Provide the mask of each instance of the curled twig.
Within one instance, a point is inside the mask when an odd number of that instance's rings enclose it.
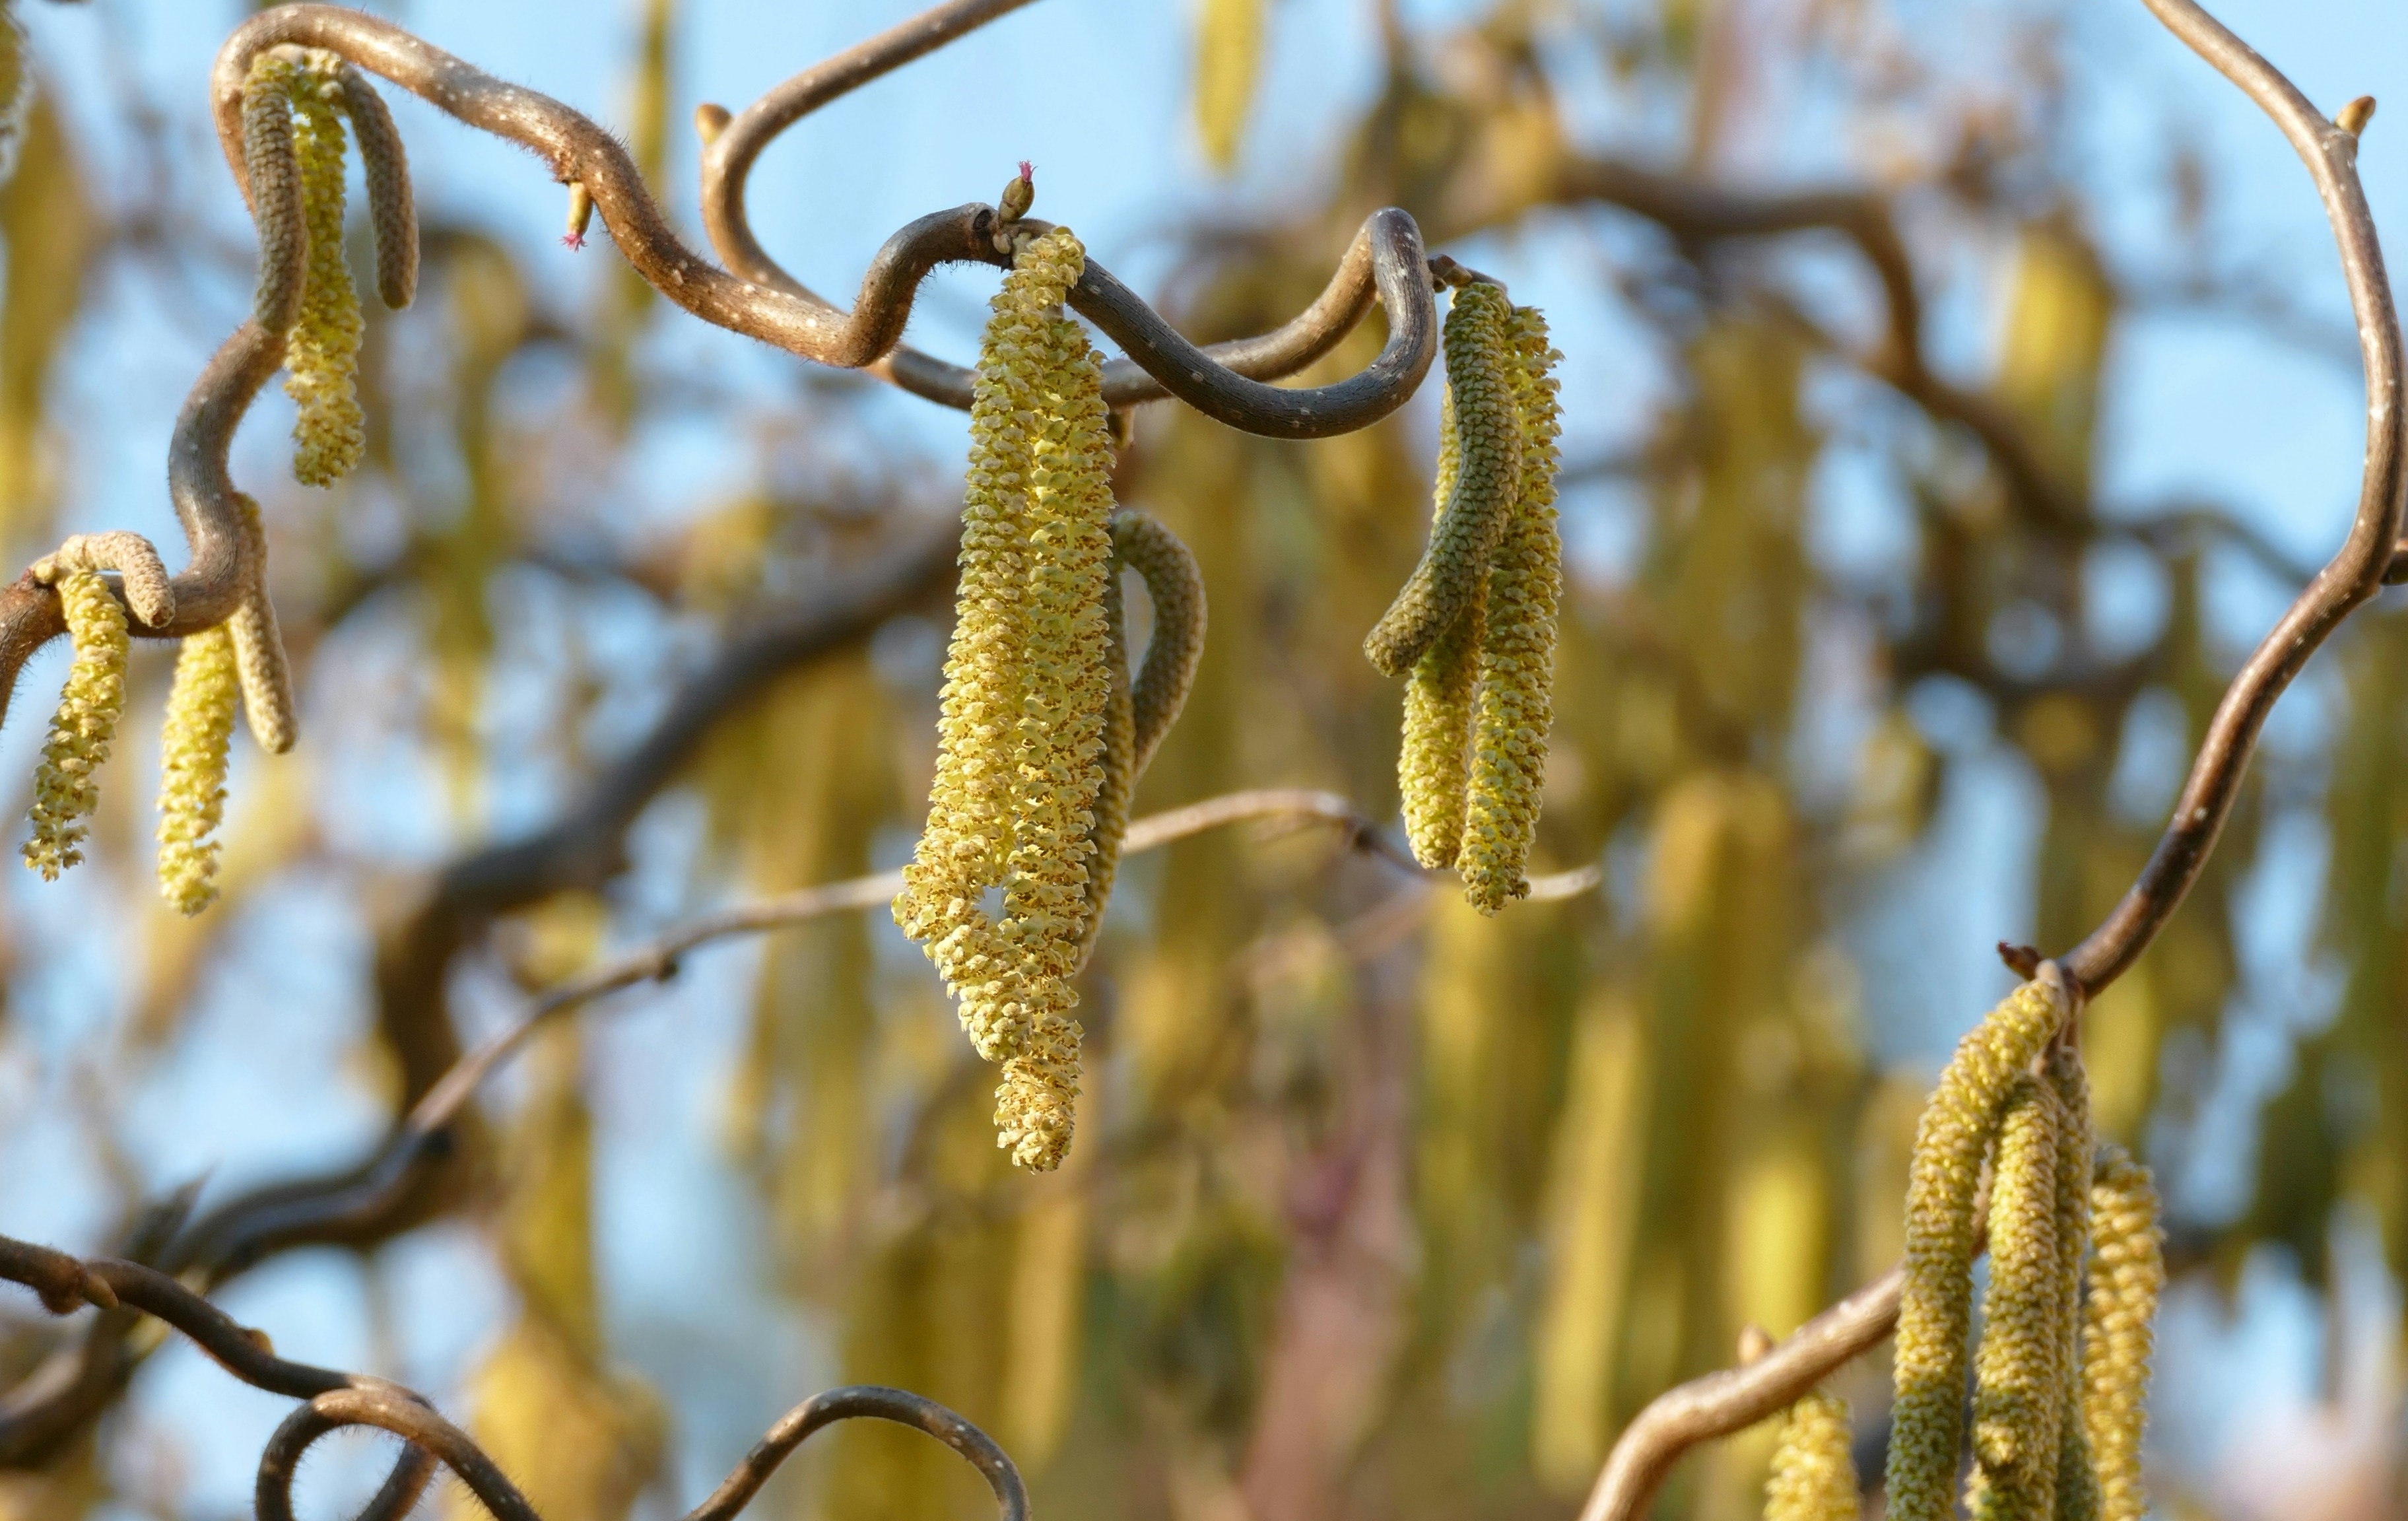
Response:
[[[305,1402],[279,1426],[263,1453],[255,1492],[256,1514],[265,1521],[293,1521],[291,1487],[302,1456],[318,1439],[345,1427],[370,1426],[394,1433],[409,1445],[360,1521],[395,1521],[417,1504],[438,1462],[452,1470],[489,1511],[505,1521],[541,1521],[541,1517],[492,1459],[423,1396],[385,1380],[294,1363],[277,1356],[265,1334],[241,1326],[176,1279],[141,1264],[105,1257],[86,1261],[43,1247],[0,1236],[0,1277],[32,1288],[51,1313],[68,1314],[84,1305],[142,1312],[180,1331],[231,1376],[247,1385]],[[683,1521],[727,1521],[742,1510],[787,1456],[813,1433],[839,1421],[871,1417],[908,1425],[934,1436],[976,1467],[996,1497],[1001,1521],[1026,1521],[1025,1485],[1009,1456],[981,1429],[953,1412],[906,1390],[853,1385],[825,1392],[796,1407],[774,1426],[711,1495],[687,1514]]]

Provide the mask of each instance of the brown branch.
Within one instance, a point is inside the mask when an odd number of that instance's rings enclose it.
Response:
[[[742,181],[760,148],[798,117],[1013,7],[997,0],[953,0],[794,79],[729,123],[708,149],[706,210],[714,236],[731,238],[733,274],[693,254],[673,234],[624,147],[607,131],[557,100],[497,79],[389,23],[345,8],[316,5],[283,6],[245,22],[221,50],[211,89],[222,145],[240,181],[240,98],[251,60],[267,48],[293,43],[324,49],[425,99],[455,119],[535,151],[561,182],[584,186],[630,265],[668,299],[701,319],[826,365],[861,369],[887,356],[899,342],[919,281],[939,263],[1010,264],[1014,234],[1043,224],[1007,221],[995,207],[975,203],[921,218],[896,233],[874,257],[851,313],[840,311],[782,275],[752,241],[740,213]],[[1283,391],[1247,378],[1190,343],[1093,260],[1070,299],[1159,384],[1151,389],[1123,380],[1123,401],[1172,394],[1234,427],[1283,437],[1320,437],[1367,426],[1411,397],[1435,352],[1436,318],[1417,231],[1404,212],[1386,210],[1366,222],[1370,284],[1389,315],[1390,338],[1380,358],[1353,379],[1313,390]],[[1256,340],[1292,370],[1334,342],[1369,304],[1359,260],[1340,264],[1340,289],[1300,318],[1320,345]],[[966,407],[968,388],[947,380],[941,398]]]
[[[361,1521],[396,1521],[417,1504],[438,1461],[452,1471],[489,1511],[505,1521],[542,1521],[539,1515],[493,1460],[421,1395],[382,1379],[290,1362],[276,1356],[265,1335],[241,1326],[174,1278],[140,1264],[106,1257],[83,1261],[52,1250],[0,1236],[0,1278],[33,1288],[47,1310],[64,1316],[89,1303],[113,1315],[137,1310],[181,1332],[236,1381],[305,1402],[276,1429],[262,1456],[255,1507],[262,1521],[293,1521],[291,1487],[301,1458],[315,1442],[336,1430],[357,1426],[379,1428],[402,1438],[408,1447]],[[787,1456],[816,1431],[849,1418],[879,1418],[912,1427],[935,1437],[973,1464],[996,1494],[1002,1521],[1026,1521],[1025,1487],[1011,1459],[982,1429],[947,1408],[904,1390],[853,1385],[824,1393],[790,1410],[764,1437],[709,1498],[686,1514],[684,1521],[727,1521],[746,1506]]]
[[[2359,506],[2345,542],[2267,635],[2226,690],[2158,845],[2139,879],[2105,922],[2061,960],[2077,1005],[2105,987],[2143,953],[2194,883],[2230,811],[2263,722],[2282,692],[2344,617],[2375,595],[2400,553],[2408,421],[2403,414],[2401,336],[2373,222],[2356,171],[2357,136],[2324,118],[2286,79],[2191,0],[2143,0],[2166,26],[2268,112],[2306,164],[2333,228],[2362,344],[2369,405],[2369,429]],[[1885,1337],[1895,1326],[1899,1277],[1896,1270],[1801,1327],[1762,1361],[1694,1380],[1656,1398],[1618,1440],[1583,1512],[1582,1521],[1637,1521],[1678,1456],[1700,1442],[1731,1434],[1793,1401],[1841,1365]]]

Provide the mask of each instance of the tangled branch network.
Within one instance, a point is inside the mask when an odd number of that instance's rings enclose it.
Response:
[[[692,944],[889,897],[956,992],[979,1049],[1004,1068],[997,1119],[1016,1161],[1045,1168],[1068,1146],[1078,1055],[1067,980],[1083,961],[1119,855],[1233,819],[1284,814],[1328,819],[1409,872],[1453,865],[1480,908],[1586,890],[1595,875],[1524,876],[1547,725],[1556,575],[1553,500],[1555,408],[1544,323],[1485,278],[1425,251],[1413,219],[1394,208],[1368,217],[1318,299],[1274,333],[1204,348],[1191,343],[1059,229],[1027,216],[1035,188],[1025,171],[999,198],[920,217],[879,249],[848,311],[802,287],[761,249],[745,218],[744,186],[763,148],[811,110],[1030,1],[951,0],[786,81],[738,114],[703,107],[702,219],[724,267],[682,246],[612,135],[560,102],[497,79],[380,20],[327,5],[281,6],[238,27],[218,56],[211,100],[222,149],[261,234],[255,311],[209,361],[177,420],[168,482],[190,557],[171,577],[154,547],[130,533],[79,536],[0,591],[0,717],[29,655],[64,632],[79,653],[47,759],[32,865],[66,868],[122,703],[128,638],[187,639],[170,708],[162,882],[188,911],[205,903],[235,700],[270,750],[294,741],[292,693],[266,595],[265,535],[228,471],[231,436],[280,366],[299,406],[295,476],[329,482],[356,462],[358,301],[339,255],[343,155],[354,140],[364,160],[380,298],[405,306],[415,287],[416,230],[404,150],[371,76],[536,153],[650,284],[693,315],[817,363],[860,370],[973,416],[974,447],[943,756],[921,857],[902,877],[838,884],[706,921],[540,999],[523,1025],[437,1084],[361,1189],[398,1188],[532,1023],[667,969]],[[1204,623],[1193,562],[1159,524],[1113,508],[1101,476],[1112,413],[1167,397],[1251,434],[1312,439],[1369,426],[1416,393],[1440,347],[1436,293],[1449,288],[1446,444],[1429,553],[1367,648],[1383,669],[1407,674],[1408,855],[1342,800],[1296,793],[1235,796],[1123,828],[1134,780],[1183,699]],[[2018,1002],[2016,1051],[2064,1053],[2083,1006],[2143,954],[2194,882],[2226,821],[2265,717],[2313,652],[2402,566],[2403,378],[2399,323],[2355,160],[2371,101],[2329,119],[2192,0],[2143,0],[2165,24],[2269,113],[2310,168],[2338,239],[2363,348],[2371,412],[2361,500],[2348,538],[2231,682],[2150,863],[2105,923],[2057,960],[2001,947],[2038,994]],[[2008,1083],[1966,1111],[1960,1142],[2031,1159],[2021,1193],[1932,1206],[1942,1280],[1910,1262],[1731,1370],[1668,1392],[1639,1415],[1610,1454],[1583,1521],[1633,1521],[1684,1451],[1790,1408],[1788,1492],[1801,1508],[1830,1490],[1832,1434],[1845,1428],[1813,1387],[1898,1327],[1901,1294],[1924,1293],[1952,1325],[1955,1274],[1991,1239],[2028,1258],[2037,1374],[2002,1348],[1991,1384],[2042,1413],[2008,1447],[1977,1429],[1998,1494],[2043,1481],[2012,1453],[2079,1424],[2053,1402],[2084,1398],[2069,1352],[2078,1206],[2043,1229],[2042,1194],[2079,1192],[2078,1074],[2056,1070],[2054,1098]],[[403,1514],[443,1464],[508,1521],[534,1521],[509,1478],[423,1398],[378,1380],[289,1364],[174,1278],[132,1262],[80,1259],[0,1237],[0,1276],[32,1288],[53,1312],[147,1313],[183,1331],[236,1378],[303,1401],[272,1438],[260,1466],[258,1514],[284,1521],[298,1457],[331,1429],[373,1425],[408,1443],[367,1517]],[[920,1427],[976,1465],[1013,1521],[1027,1503],[1010,1459],[960,1416],[901,1391],[853,1387],[822,1395],[789,1413],[693,1517],[732,1516],[793,1447],[828,1422],[867,1415]],[[1010,271],[975,369],[900,345],[917,285],[938,265],[968,261]],[[1388,327],[1380,354],[1354,376],[1314,389],[1273,385],[1326,354],[1378,304]],[[1155,639],[1132,683],[1116,590],[1123,567],[1143,575],[1157,610]],[[1868,238],[1899,310],[1914,296],[1891,238]],[[1953,1473],[1955,1438],[1946,1430],[1909,1456]],[[2116,1413],[2098,1456],[2121,1462],[2138,1429]],[[1062,309],[1085,316],[1124,353],[1096,355]],[[1006,698],[1043,718],[1013,728],[981,717]],[[967,905],[1001,884],[1007,911],[993,922]],[[2132,1190],[2108,1167],[2095,1186]]]

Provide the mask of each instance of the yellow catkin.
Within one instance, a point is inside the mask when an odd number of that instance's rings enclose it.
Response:
[[[96,771],[108,759],[125,698],[124,676],[129,642],[124,611],[99,574],[76,568],[61,574],[56,585],[75,653],[36,777],[31,837],[22,852],[27,866],[50,881],[83,859],[80,845],[98,797]]]
[[[1456,430],[1457,467],[1424,555],[1407,583],[1365,640],[1365,653],[1384,675],[1404,676],[1439,640],[1486,584],[1493,550],[1519,491],[1521,438],[1508,370],[1510,305],[1501,288],[1483,282],[1459,288],[1452,300],[1443,333],[1448,394]]]
[[[2028,1076],[2018,1079],[2008,1096],[1997,1141],[1988,1235],[1990,1268],[1973,1404],[1972,1515],[1993,1521],[2048,1521],[2053,1514],[2066,1389],[2065,1339],[2067,1313],[2057,1228],[2061,1110],[2052,1088]]]
[[[1799,1399],[1784,1415],[1766,1490],[1765,1521],[1855,1521],[1860,1513],[1860,1495],[1853,1458],[1850,1413],[1845,1401],[1817,1389]]]
[[[1905,1280],[1896,1339],[1893,1428],[1886,1471],[1887,1514],[1896,1521],[1953,1521],[1965,1383],[1974,1231],[1973,1204],[1985,1154],[2009,1091],[2072,1012],[2059,973],[2053,966],[2042,966],[2040,976],[2017,988],[1962,1040],[1920,1118],[1911,1169],[1906,1221]]]
[[[222,817],[231,739],[238,693],[233,637],[224,624],[189,636],[181,642],[163,730],[157,868],[163,895],[183,914],[196,914],[218,897],[215,882],[219,845],[214,836]]]
[[[1469,793],[1457,866],[1469,902],[1485,914],[1527,893],[1526,864],[1536,834],[1552,710],[1552,684],[1562,577],[1554,489],[1561,413],[1552,366],[1561,355],[1551,347],[1544,319],[1535,309],[1516,308],[1510,317],[1508,371],[1520,438],[1517,495],[1493,554],[1479,648],[1479,681]]]
[[[2093,1257],[2089,1272],[2082,1367],[2082,1415],[2099,1481],[2101,1521],[2139,1521],[2147,1509],[2141,1460],[2153,1347],[2153,1324],[2165,1276],[2157,1199],[2149,1170],[2111,1147],[2100,1156],[2091,1194]]]
[[[1111,559],[1110,443],[1097,354],[1059,303],[1083,268],[1083,250],[1066,228],[1028,240],[993,305],[974,395],[956,620],[941,701],[939,762],[925,829],[896,905],[896,921],[923,944],[959,1000],[964,1026],[982,1054],[1005,1066],[996,1102],[999,1141],[1021,1166],[1042,1171],[1058,1165],[1070,1141],[1079,1072],[1074,974],[1086,941],[1088,869],[1111,700],[1106,587]],[[982,896],[1001,887],[1001,919],[985,912]]]
[[[2061,1306],[2059,1449],[2057,1462],[2055,1512],[2057,1521],[2097,1521],[2102,1499],[2081,1413],[2080,1358],[2084,1267],[2090,1241],[2094,1138],[2089,1090],[2078,1042],[2063,1038],[2050,1051],[2043,1077],[2058,1100],[2060,1124],[2057,1178],[2059,1294]]]
[[[365,451],[364,419],[357,397],[356,372],[363,330],[360,302],[350,275],[343,246],[345,136],[338,59],[312,52],[308,65],[296,72],[291,94],[294,117],[294,151],[299,168],[309,255],[299,319],[288,336],[285,390],[297,405],[294,474],[304,484],[328,487],[355,469]]]
[[[1406,687],[1398,771],[1399,790],[1408,839],[1417,860],[1434,870],[1453,864],[1459,855],[1469,787],[1468,758],[1474,715],[1479,648],[1484,630],[1487,584],[1483,582],[1456,620],[1414,664]],[[1441,399],[1440,441],[1433,493],[1441,517],[1460,477],[1460,446],[1451,392]]]

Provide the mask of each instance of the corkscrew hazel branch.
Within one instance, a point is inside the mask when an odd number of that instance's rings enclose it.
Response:
[[[293,1521],[291,1484],[308,1447],[334,1430],[363,1425],[402,1437],[408,1447],[360,1521],[397,1521],[416,1505],[438,1463],[452,1470],[489,1511],[505,1521],[541,1521],[541,1517],[495,1463],[423,1397],[386,1380],[290,1362],[276,1356],[266,1335],[241,1326],[174,1278],[140,1264],[107,1258],[83,1261],[48,1248],[0,1236],[0,1278],[32,1288],[49,1312],[66,1315],[84,1305],[143,1312],[183,1334],[234,1378],[251,1386],[304,1402],[278,1427],[264,1450],[254,1497],[261,1521]],[[874,1418],[908,1425],[936,1438],[974,1465],[996,1498],[1001,1521],[1027,1521],[1025,1485],[1009,1456],[977,1427],[943,1406],[902,1390],[851,1385],[814,1396],[780,1419],[708,1499],[686,1514],[682,1521],[728,1521],[746,1507],[784,1459],[810,1436],[845,1419]]]
[[[1240,429],[1291,436],[1323,436],[1369,423],[1416,388],[1433,352],[1436,323],[1417,231],[1407,214],[1390,208],[1367,219],[1323,293],[1306,311],[1271,334],[1196,350],[1096,265],[1071,300],[1130,353],[1105,366],[1104,395],[1114,409],[1174,395]],[[1025,4],[1029,0],[949,0],[786,80],[732,118],[723,108],[705,106],[695,115],[705,139],[700,188],[706,231],[729,269],[746,280],[833,311],[762,250],[749,224],[743,200],[751,168],[768,143],[812,110]],[[1392,335],[1379,360],[1354,380],[1312,394],[1244,384],[1295,374],[1326,353],[1367,314],[1375,297],[1386,309]],[[972,404],[972,371],[903,346],[893,346],[868,366],[869,372],[932,401],[965,410]],[[1312,416],[1322,405],[1341,409],[1347,422]],[[1393,402],[1373,400],[1393,390]]]

